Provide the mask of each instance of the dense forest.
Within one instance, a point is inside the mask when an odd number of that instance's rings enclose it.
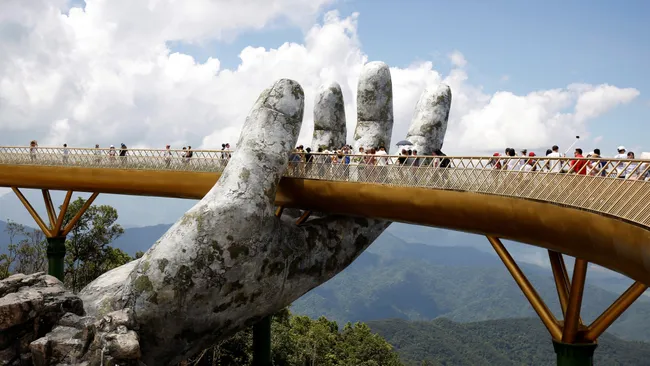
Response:
[[[498,366],[532,365],[539,366],[556,365],[555,355],[550,337],[547,331],[538,319],[531,318],[519,319],[505,319],[468,323],[458,323],[443,318],[426,322],[408,321],[395,319],[391,320],[369,321],[368,324],[372,330],[377,332],[393,345],[406,365],[418,365]],[[594,364],[601,366],[628,365],[647,365],[650,358],[650,343],[625,341],[611,335],[605,334],[599,338],[599,345],[594,354]]]

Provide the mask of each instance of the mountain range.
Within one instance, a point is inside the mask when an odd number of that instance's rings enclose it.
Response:
[[[292,312],[316,318],[323,315],[340,323],[365,321],[393,345],[407,365],[516,365],[521,364],[552,365],[554,358],[550,337],[498,257],[489,251],[491,247],[483,237],[438,230],[431,236],[432,229],[402,224],[394,224],[348,268],[324,284],[304,295],[292,305]],[[600,339],[596,360],[601,365],[636,364],[650,355],[650,345],[628,340],[650,341],[650,330],[647,326],[650,316],[650,300],[640,299],[625,312]],[[621,276],[591,270],[590,266],[583,304],[582,318],[588,322],[605,309],[631,281]],[[111,244],[133,255],[138,251],[145,251],[170,228],[169,223],[129,229]],[[559,316],[559,306],[550,268],[522,262],[521,267],[551,309]],[[518,243],[506,243],[515,257],[526,255],[526,246]],[[8,239],[5,232],[6,222],[0,221],[0,251]],[[418,243],[417,240],[433,242],[437,245]]]
[[[485,239],[477,235],[459,235],[453,232],[438,230],[435,237],[428,236],[436,245],[411,242],[406,240],[422,240],[430,229],[401,224],[394,224],[344,271],[326,283],[306,294],[292,305],[292,311],[314,317],[322,315],[340,322],[395,318],[411,320],[429,320],[444,317],[455,321],[464,322],[536,316],[531,307],[497,256],[482,250],[491,248]],[[621,276],[606,276],[590,269],[583,307],[583,318],[591,320],[614,301],[618,295],[631,281]],[[638,300],[609,330],[625,339],[650,340],[650,329],[646,330],[646,320],[650,320],[650,303]],[[132,255],[139,251],[145,251],[170,228],[169,223],[152,226],[127,229],[112,245]],[[521,267],[552,310],[559,316],[559,307],[550,268],[522,262]],[[0,220],[0,243],[6,243],[5,223]],[[507,243],[508,247],[517,259],[517,250],[523,244]],[[470,239],[459,243],[458,239]]]

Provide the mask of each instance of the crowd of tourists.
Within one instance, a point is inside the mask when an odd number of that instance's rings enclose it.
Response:
[[[602,158],[600,149],[597,148],[585,155],[583,148],[575,148],[573,155],[574,159],[565,159],[567,154],[559,152],[559,146],[554,145],[542,155],[538,155],[534,152],[523,149],[518,152],[513,148],[506,148],[503,155],[498,152],[493,153],[486,165],[475,165],[471,168],[487,168],[500,170],[521,171],[528,172],[535,171],[555,173],[573,173],[582,175],[605,176],[632,179],[650,179],[650,163],[641,163],[637,161],[619,161],[624,159],[631,160],[637,159],[634,152],[628,151],[623,145],[616,148],[617,154],[610,158]],[[339,149],[332,151],[320,148],[315,155],[310,148],[299,145],[293,152],[290,158],[290,166],[297,166],[301,163],[367,165],[373,165],[384,166],[393,164],[410,167],[432,166],[442,168],[452,168],[454,163],[439,149],[434,150],[431,155],[425,156],[419,155],[416,149],[402,148],[398,156],[389,156],[384,146],[367,148],[361,147],[354,154],[351,146],[345,145]]]
[[[604,159],[599,148],[585,154],[581,148],[575,148],[573,155],[574,159],[559,159],[567,156],[559,151],[559,147],[555,144],[542,155],[523,149],[518,152],[513,148],[506,148],[503,154],[496,151],[484,165],[475,167],[524,172],[537,171],[555,173],[572,173],[584,175],[595,175],[634,179],[650,179],[650,163],[634,161],[619,161],[623,159],[633,160],[637,158],[634,152],[628,150],[623,146],[618,146],[616,155]],[[455,163],[438,148],[428,156],[418,155],[418,151],[407,146],[402,147],[397,156],[389,156],[385,146],[365,148],[360,146],[356,152],[349,144],[337,149],[330,150],[320,146],[314,154],[311,148],[300,145],[293,150],[289,160],[290,168],[310,164],[335,164],[381,166],[394,165],[412,167],[425,167],[452,168]],[[128,147],[122,142],[117,150],[113,144],[107,149],[103,149],[96,143],[93,153],[100,161],[105,154],[111,160],[127,161]],[[188,164],[195,153],[191,146],[183,146],[180,151],[172,150],[168,143],[162,155],[168,166],[175,157]],[[228,160],[231,156],[231,147],[229,143],[222,143],[219,158]],[[30,143],[30,158],[35,159],[38,148],[38,142],[34,140]],[[68,162],[69,150],[67,144],[63,144],[62,153],[64,162]]]

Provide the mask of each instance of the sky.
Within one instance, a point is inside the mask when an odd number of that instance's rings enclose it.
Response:
[[[356,86],[363,63],[379,60],[391,66],[395,112],[394,143],[405,136],[418,98],[425,88],[446,82],[452,89],[452,108],[443,150],[448,154],[481,154],[502,150],[508,146],[541,152],[554,144],[569,148],[576,135],[582,136],[577,146],[589,151],[598,146],[606,157],[615,154],[615,147],[622,144],[632,151],[650,151],[645,139],[650,108],[650,78],[646,66],[650,53],[646,38],[650,31],[650,2],[630,0],[624,2],[589,0],[529,2],[498,0],[491,1],[379,0],[29,0],[1,0],[0,5],[0,145],[26,145],[35,138],[41,146],[106,146],[123,142],[130,147],[171,147],[218,148],[224,142],[236,143],[242,123],[259,93],[279,78],[291,78],[301,83],[306,95],[305,115],[299,141],[309,147],[313,126],[311,109],[318,85],[334,80],[343,86],[350,142],[356,121]]]
[[[200,148],[217,148],[223,141],[236,142],[242,122],[260,91],[283,76],[299,81],[305,90],[307,103],[300,142],[308,145],[313,127],[311,112],[317,86],[332,79],[343,85],[350,139],[354,130],[356,83],[363,63],[381,59],[392,67],[395,115],[394,142],[405,137],[418,96],[426,87],[443,82],[451,86],[453,99],[445,150],[452,155],[502,150],[506,147],[544,149],[554,144],[569,147],[576,135],[581,135],[580,147],[588,151],[598,146],[607,156],[621,143],[636,151],[650,150],[641,133],[650,111],[649,78],[643,63],[650,55],[645,36],[650,33],[650,4],[644,1],[563,1],[528,2],[499,0],[491,1],[286,0],[214,0],[172,1],[93,0],[81,1],[49,0],[3,0],[0,5],[0,145],[24,145],[33,138],[41,145],[87,146],[126,143],[130,147],[194,146]]]
[[[650,2],[641,0],[611,1],[597,0],[547,1],[483,0],[181,0],[0,0],[0,146],[26,145],[35,138],[41,146],[91,146],[125,143],[130,147],[162,148],[166,144],[211,149],[237,141],[243,121],[260,92],[279,78],[291,78],[301,83],[306,95],[305,114],[299,142],[309,147],[313,126],[311,109],[318,85],[335,80],[343,87],[350,143],[356,120],[356,84],[364,62],[384,60],[392,69],[395,123],[392,140],[396,142],[406,135],[418,97],[425,89],[445,82],[452,89],[452,107],[443,150],[448,154],[483,154],[502,150],[508,146],[542,152],[555,143],[566,149],[580,135],[578,146],[587,151],[597,147],[608,157],[621,143],[634,152],[650,151],[650,144],[646,140],[650,110],[650,73],[646,70],[650,54],[647,38],[650,33]],[[120,214],[120,224],[129,227],[174,222],[194,201],[101,195],[97,203],[114,205]],[[0,217],[34,225],[12,195],[0,197]],[[59,191],[52,196],[59,202],[64,198]]]

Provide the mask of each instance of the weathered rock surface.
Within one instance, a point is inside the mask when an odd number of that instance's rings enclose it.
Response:
[[[343,95],[340,85],[335,82],[320,86],[315,101],[314,111],[313,115],[314,119],[314,128],[312,144],[313,149],[321,148],[332,151],[340,148],[345,144],[347,131]]]
[[[29,364],[29,344],[49,332],[64,314],[68,312],[79,315],[84,314],[82,301],[76,296],[65,290],[62,283],[54,277],[41,273],[29,275],[17,274],[0,281],[0,365]]]
[[[393,124],[393,104],[392,81],[389,67],[384,62],[370,62],[364,66],[358,82],[357,101],[357,123],[354,135],[354,148],[355,152],[362,146],[366,148],[385,146],[387,151],[390,149],[390,139],[392,134]]]
[[[435,87],[427,88],[422,94],[416,105],[414,116],[406,137],[413,144],[412,148],[418,151],[418,155],[431,155],[434,150],[442,148],[444,138],[447,128],[449,114],[451,106],[452,96],[449,86],[441,84]]]
[[[81,299],[63,288],[63,284],[54,277],[40,273],[30,275],[16,274],[0,282],[0,321],[2,325],[0,329],[0,365],[34,365],[38,366],[55,365],[111,364],[109,363],[124,365],[137,364],[140,352],[138,335],[134,330],[137,326],[132,312],[128,308],[112,312],[99,319],[85,315]]]

